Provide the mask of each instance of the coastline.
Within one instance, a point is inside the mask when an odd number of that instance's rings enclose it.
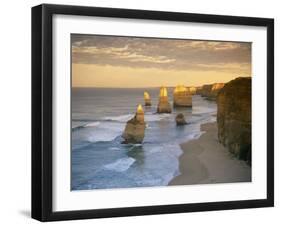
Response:
[[[205,132],[198,139],[189,141],[180,145],[183,152],[179,159],[180,170],[180,174],[171,180],[168,185],[181,185],[202,184],[223,183],[246,182],[251,182],[251,167],[244,161],[236,159],[223,145],[219,143],[217,136],[217,122],[202,124],[200,130]]]

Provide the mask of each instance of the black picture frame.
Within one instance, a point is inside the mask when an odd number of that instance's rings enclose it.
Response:
[[[128,9],[106,8],[42,4],[32,8],[32,218],[43,221],[71,220],[75,219],[98,218],[130,216],[141,215],[203,211],[237,209],[264,207],[269,207],[274,206],[274,20],[266,18],[240,17],[234,16],[211,15],[169,12],[136,10]],[[267,28],[267,199],[216,202],[187,204],[177,204],[154,206],[85,210],[79,210],[55,212],[52,209],[52,113],[53,109],[52,94],[52,19],[54,14],[91,16],[118,18],[139,19],[203,23],[237,25],[258,26]]]

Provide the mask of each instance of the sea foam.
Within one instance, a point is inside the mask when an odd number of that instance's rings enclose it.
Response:
[[[90,131],[88,133],[86,140],[90,142],[99,142],[112,141],[119,136],[121,136],[125,125],[124,123],[103,122],[102,122],[98,123],[93,126],[88,126]]]
[[[125,114],[127,115],[114,116],[108,117],[104,117],[103,120],[108,121],[113,121],[122,122],[126,122],[133,117],[133,114]]]
[[[130,157],[128,158],[123,158],[119,159],[116,161],[112,163],[108,164],[104,166],[105,169],[119,172],[123,172],[129,169],[131,165],[135,162],[135,159],[134,159]]]
[[[85,125],[83,126],[85,127],[94,127],[100,125],[100,122],[98,121],[96,122],[89,123]]]

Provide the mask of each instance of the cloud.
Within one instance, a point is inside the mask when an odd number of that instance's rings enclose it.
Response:
[[[237,73],[250,73],[251,65],[251,43],[227,42],[219,41],[183,40],[171,39],[149,38],[122,37],[114,36],[82,35],[74,34],[72,37],[72,59],[73,63],[99,65],[122,66],[134,68],[153,68],[173,70],[213,70],[224,71],[228,70],[237,71]]]

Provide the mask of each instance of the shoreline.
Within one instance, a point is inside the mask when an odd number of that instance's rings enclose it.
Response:
[[[219,143],[217,136],[217,122],[201,124],[201,131],[205,132],[197,139],[180,144],[180,146],[183,152],[179,159],[179,166],[180,174],[171,180],[168,185],[181,185],[202,184],[223,183],[246,182],[251,182],[251,167],[245,162],[234,157],[223,145]]]

